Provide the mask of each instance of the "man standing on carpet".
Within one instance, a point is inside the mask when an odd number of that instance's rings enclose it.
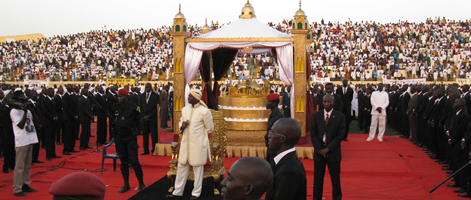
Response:
[[[43,116],[43,128],[45,136],[45,138],[44,142],[46,145],[46,158],[49,162],[52,158],[60,158],[62,157],[56,155],[55,144],[55,126],[57,126],[58,116],[56,115],[55,106],[53,102],[54,93],[54,89],[53,88],[49,88],[48,90],[47,88],[47,96],[43,98],[40,105]]]
[[[105,92],[102,86],[98,86],[96,87],[98,92],[95,96],[95,97],[97,104],[96,110],[97,116],[97,131],[96,129],[97,135],[97,145],[100,146],[103,144],[107,144],[106,140],[107,134],[107,123],[106,125],[107,117],[107,103],[105,95]]]
[[[284,118],[285,116],[281,112],[278,107],[279,101],[279,95],[275,93],[273,93],[268,95],[267,96],[266,109],[268,109],[272,112],[269,117],[267,124],[267,131],[264,137],[265,139],[265,143],[267,147],[268,148],[268,137],[269,133],[272,128],[272,127],[278,119]],[[272,151],[273,150],[267,149],[267,155],[266,160],[269,162],[273,161],[273,158],[276,156],[276,152]]]
[[[168,105],[169,107],[168,98],[168,92],[169,86],[167,85],[165,86],[164,86],[162,91],[160,94],[160,119],[161,121],[160,128],[168,128],[167,122],[168,120]]]
[[[345,115],[346,121],[346,130],[344,135],[344,139],[347,140],[349,128],[351,121],[352,104],[351,103],[353,99],[353,95],[354,93],[353,89],[349,87],[347,79],[343,79],[342,84],[342,86],[337,89],[336,92],[341,98],[343,106],[341,112]]]
[[[228,176],[221,182],[222,189],[221,190],[221,195],[224,200],[259,200],[266,191],[272,186],[273,180],[273,174],[272,170],[270,166],[266,161],[261,158],[257,157],[243,157],[236,161],[231,167],[228,172]]]
[[[94,118],[91,104],[89,98],[89,93],[87,88],[82,88],[81,93],[81,95],[78,100],[78,108],[79,118],[81,126],[80,142],[80,146],[79,149],[82,150],[86,150],[87,148],[91,148],[89,145],[89,141],[91,134],[91,122],[93,122]]]
[[[115,120],[114,124],[116,133],[115,137],[116,147],[116,151],[119,156],[121,163],[120,167],[124,182],[124,186],[119,191],[120,194],[130,190],[129,179],[129,164],[131,164],[139,183],[139,192],[145,189],[146,187],[143,181],[143,171],[138,159],[137,128],[140,121],[140,111],[138,107],[128,101],[128,96],[129,92],[125,88],[118,91],[118,103],[113,106],[111,115],[113,115]]]
[[[333,109],[335,100],[333,95],[327,94],[323,97],[323,107],[324,109],[314,113],[311,120],[311,126],[310,130],[312,143],[314,147],[314,187],[313,200],[321,200],[323,195],[323,187],[326,164],[329,170],[332,184],[332,196],[334,200],[338,200],[342,199],[342,194],[340,182],[341,145],[341,142],[344,137],[345,129],[346,128],[345,117],[341,112]]]
[[[299,140],[301,135],[301,128],[299,124],[296,120],[290,118],[288,119],[284,118],[278,120],[270,131],[269,138],[269,149],[276,152],[276,156],[271,163],[274,175],[274,179],[272,187],[267,191],[266,200],[305,200],[307,195],[307,185],[305,170],[303,164],[296,154],[295,146]]]
[[[386,108],[389,104],[389,98],[388,93],[386,93],[383,89],[383,84],[379,82],[378,86],[378,90],[372,93],[370,100],[371,106],[372,104],[371,115],[371,120],[370,131],[369,136],[366,141],[371,141],[374,139],[378,125],[379,122],[379,132],[377,137],[378,141],[382,142],[383,141],[383,137],[386,129]]]
[[[448,144],[450,144],[452,149],[452,153],[451,166],[454,172],[455,172],[467,163],[468,159],[468,150],[462,147],[461,142],[467,130],[469,115],[466,109],[466,100],[459,98],[453,102],[454,113],[451,119],[449,130],[446,133],[448,137]],[[454,177],[455,182],[452,186],[460,188],[453,192],[459,193],[463,193],[467,192],[468,183],[467,183],[469,175],[467,170],[463,170]]]
[[[194,188],[192,192],[192,197],[189,199],[198,199],[201,194],[204,166],[209,158],[211,162],[210,148],[208,135],[214,130],[212,116],[210,111],[207,107],[205,103],[201,101],[202,93],[199,89],[192,89],[188,97],[188,103],[191,105],[185,106],[182,110],[182,116],[179,123],[179,126],[183,136],[182,136],[179,153],[177,173],[175,183],[175,189],[172,194],[166,196],[166,198],[181,197],[183,194],[189,171],[190,165],[193,166],[193,170],[195,175]]]
[[[142,122],[141,127],[143,139],[143,144],[144,152],[141,153],[141,155],[145,155],[149,154],[149,132],[151,137],[152,153],[154,153],[155,144],[158,142],[158,125],[157,120],[158,116],[157,113],[159,101],[159,95],[153,91],[150,83],[146,83],[145,88],[145,93],[141,94],[139,106],[141,110]]]
[[[37,190],[33,189],[29,186],[30,184],[30,170],[32,162],[32,156],[33,144],[37,144],[39,141],[36,132],[35,124],[38,125],[39,123],[34,108],[28,104],[31,103],[24,101],[20,108],[14,108],[10,111],[10,115],[12,123],[13,130],[15,138],[16,162],[14,172],[13,184],[14,196],[20,197],[24,197],[29,196],[25,193],[30,192],[37,192]],[[21,98],[24,98],[24,93],[20,90],[16,90],[12,98],[18,100],[16,101],[21,101]]]

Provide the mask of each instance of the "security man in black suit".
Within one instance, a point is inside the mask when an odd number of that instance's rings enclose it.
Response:
[[[60,157],[56,155],[55,146],[55,126],[57,125],[58,117],[57,117],[54,103],[53,99],[54,95],[54,88],[50,88],[46,90],[47,96],[41,99],[41,110],[43,118],[43,124],[42,122],[43,127],[42,129],[45,136],[44,138],[44,142],[46,147],[46,158],[49,162],[52,158],[60,158]]]
[[[467,130],[469,115],[466,109],[466,103],[464,99],[458,97],[453,103],[454,113],[451,120],[449,129],[446,133],[448,137],[448,142],[451,146],[452,150],[452,165],[453,171],[456,171],[466,164],[468,160],[468,152],[467,148],[462,148],[461,142]],[[463,193],[467,191],[467,182],[469,175],[467,170],[463,170],[454,177],[455,183],[451,186],[460,188],[454,192]]]
[[[56,115],[58,118],[55,128],[56,137],[56,141],[57,145],[62,145],[62,144],[64,141],[61,132],[63,132],[64,129],[63,124],[64,124],[63,119],[63,110],[62,95],[64,94],[64,90],[63,87],[59,87],[57,93],[54,98],[55,110]]]
[[[311,119],[311,126],[310,130],[312,143],[314,147],[314,189],[313,200],[322,200],[325,169],[326,165],[328,166],[332,184],[333,199],[338,200],[342,199],[342,194],[340,182],[340,172],[341,150],[341,142],[344,136],[346,126],[345,117],[341,112],[333,109],[334,105],[334,98],[331,94],[326,94],[323,99],[323,105],[324,109],[314,113]]]
[[[75,107],[77,115],[78,117],[78,109],[77,111],[78,100],[80,96],[80,88],[79,86],[75,85],[73,89],[74,91],[73,96],[72,94],[72,99],[74,102]],[[74,121],[73,128],[73,132],[74,140],[79,140],[80,124],[80,122],[78,118]]]
[[[107,117],[107,103],[105,95],[105,92],[102,86],[98,86],[96,87],[98,92],[95,96],[95,99],[97,103],[97,106],[95,107],[97,118],[97,146],[102,146],[100,145],[106,144],[107,130],[107,123],[106,125]]]
[[[444,94],[445,94],[445,89],[440,87],[437,91],[437,99],[436,99],[429,118],[430,125],[433,130],[432,147],[434,147],[436,152],[437,157],[440,161],[444,161],[446,156],[443,141],[446,141],[445,134],[443,129],[439,127],[438,123],[440,119],[440,118],[443,114],[446,102]]]
[[[73,91],[73,85],[69,84],[66,86],[67,92],[63,95],[62,99],[63,105],[63,118],[64,122],[63,139],[64,145],[63,152],[61,152],[65,155],[70,155],[71,152],[79,152],[73,148],[75,148],[74,125],[75,121],[78,120],[77,105],[73,98],[74,98],[75,95]]]
[[[79,98],[78,102],[78,106],[79,120],[81,125],[80,144],[80,150],[86,150],[87,148],[91,148],[89,145],[89,141],[91,134],[91,122],[93,122],[94,118],[91,104],[90,103],[89,97],[89,93],[87,88],[82,88],[81,92],[81,96]]]
[[[357,93],[358,111],[358,127],[360,131],[363,130],[364,126],[365,114],[364,110],[365,108],[365,104],[364,100],[365,100],[364,96],[366,95],[366,88],[363,84],[362,86],[361,84],[360,89]]]
[[[349,124],[351,123],[351,114],[352,108],[351,103],[353,99],[353,95],[354,93],[353,89],[349,87],[347,79],[343,79],[342,84],[342,86],[338,88],[336,92],[341,98],[343,104],[343,108],[341,112],[345,115],[346,121],[346,129],[344,137],[345,140],[347,140],[349,128]]]
[[[3,141],[3,123],[0,123],[0,158],[4,157],[3,156],[3,152],[4,152],[2,147]],[[1,114],[3,110],[5,107],[5,105],[3,101],[5,96],[3,91],[0,88],[0,121],[1,119]]]
[[[276,152],[276,157],[271,162],[272,167],[274,174],[274,179],[272,187],[266,192],[266,200],[305,200],[307,196],[307,185],[305,169],[301,160],[297,157],[295,147],[301,136],[301,128],[299,124],[296,120],[289,118],[282,118],[275,122],[269,134],[269,149]]]
[[[43,132],[42,125],[43,120],[43,116],[40,110],[40,102],[38,99],[38,94],[36,91],[32,90],[28,92],[29,98],[30,96],[30,101],[32,102],[33,108],[38,116],[40,125],[39,123],[38,127],[40,128],[36,128],[38,139],[39,142],[33,145],[32,160],[33,160],[32,163],[44,163],[44,162],[39,160],[39,152],[41,148],[40,145],[40,143],[44,143],[43,137],[42,136]]]
[[[410,129],[409,122],[407,114],[407,110],[410,99],[410,95],[407,91],[408,87],[407,85],[404,85],[399,91],[400,94],[398,104],[397,102],[396,112],[399,117],[398,120],[400,122],[400,126],[398,126],[398,131],[402,134],[401,137],[404,138],[409,139],[410,135]]]
[[[112,115],[112,107],[116,104],[118,103],[118,97],[116,93],[116,86],[110,85],[109,88],[109,92],[107,96],[107,111],[109,119],[109,127],[110,141],[115,135],[114,124],[113,124],[115,120],[114,119],[114,115]]]
[[[158,125],[157,120],[158,116],[157,113],[159,101],[159,95],[153,91],[152,87],[150,83],[146,83],[145,87],[145,91],[140,98],[140,102],[139,106],[141,110],[141,116],[142,120],[141,127],[143,138],[143,142],[144,152],[141,153],[141,155],[145,155],[150,153],[149,150],[149,134],[150,132],[152,143],[152,154],[154,151],[155,145],[158,141]]]
[[[10,168],[10,170],[14,170],[15,166],[15,159],[16,155],[15,146],[15,137],[13,132],[12,121],[10,115],[12,108],[8,106],[7,102],[11,97],[13,92],[10,92],[4,99],[3,107],[0,112],[1,116],[1,123],[3,127],[3,137],[2,146],[4,157],[3,169],[3,173],[8,173]]]

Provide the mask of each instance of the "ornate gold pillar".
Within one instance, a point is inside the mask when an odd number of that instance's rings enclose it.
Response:
[[[185,47],[185,43],[184,38],[187,32],[169,32],[173,37],[173,41],[174,45],[173,47],[174,53],[173,51],[174,71],[174,78],[173,85],[174,89],[173,93],[174,97],[173,112],[173,120],[174,134],[178,136],[179,132],[178,127],[178,123],[181,117],[181,111],[184,106],[185,98],[184,92],[185,90],[185,85],[186,81],[184,75],[184,69]]]
[[[307,82],[306,75],[306,35],[309,29],[292,29],[291,31],[294,35],[294,57],[293,61],[294,71],[294,84],[295,88],[294,92],[295,102],[295,108],[294,119],[298,121],[302,129],[301,137],[305,137],[306,135],[306,92],[309,86]],[[301,143],[304,141],[300,141]]]

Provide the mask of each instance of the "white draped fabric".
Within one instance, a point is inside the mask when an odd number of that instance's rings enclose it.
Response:
[[[293,44],[289,44],[289,45],[282,46],[280,47],[276,47],[276,49],[278,57],[278,64],[280,67],[280,78],[282,82],[286,85],[290,85],[291,89],[290,94],[294,94],[294,78],[293,57]],[[295,98],[291,95],[290,101],[290,105],[291,117],[292,119],[294,117],[295,107],[294,108],[295,102]]]
[[[289,38],[293,36],[279,31],[269,26],[255,18],[246,19],[240,18],[228,25],[222,26],[221,28],[212,31],[208,33],[197,36],[194,38]]]
[[[187,49],[188,51],[188,47],[195,49],[201,50],[205,51],[212,50],[222,47],[241,49],[245,47],[251,46],[255,49],[258,47],[262,48],[265,47],[269,47],[271,48],[284,46],[294,43],[290,41],[282,42],[258,41],[226,41],[224,42],[191,42],[187,44]]]
[[[202,57],[203,51],[201,50],[190,48],[187,44],[185,56],[184,71],[185,78],[187,83],[186,82],[185,91],[185,106],[188,105],[188,97],[190,89],[189,84],[195,77],[199,67]]]

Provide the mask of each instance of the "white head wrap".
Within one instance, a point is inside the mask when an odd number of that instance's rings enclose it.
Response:
[[[199,101],[199,103],[203,106],[207,108],[207,105],[201,100],[202,94],[201,90],[197,89],[192,89],[191,91],[190,89],[190,94]]]

